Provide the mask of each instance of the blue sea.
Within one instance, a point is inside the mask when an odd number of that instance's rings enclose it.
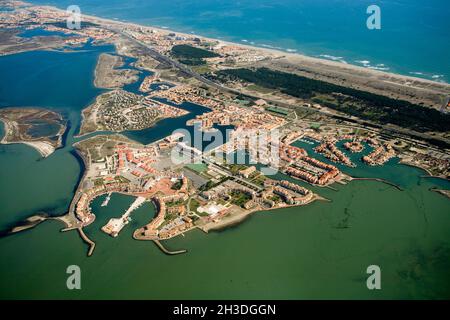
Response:
[[[107,18],[172,29],[181,32],[192,33],[235,42],[279,49],[359,65],[364,67],[419,77],[439,81],[450,82],[450,18],[450,1],[444,0],[302,0],[175,0],[168,1],[154,0],[79,0],[75,2],[71,0],[31,0],[32,3],[53,5],[63,9],[74,3],[80,6],[82,13],[92,14]],[[381,30],[369,30],[366,26],[366,21],[369,16],[366,12],[368,5],[377,4],[381,10]]]

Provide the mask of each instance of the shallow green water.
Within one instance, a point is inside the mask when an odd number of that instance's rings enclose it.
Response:
[[[448,199],[427,190],[428,182],[413,187],[408,191],[400,191],[377,182],[359,181],[329,192],[332,203],[315,203],[305,207],[257,213],[242,224],[224,231],[205,234],[197,230],[165,243],[172,249],[189,249],[187,254],[176,256],[166,256],[150,242],[139,242],[130,238],[136,226],[127,225],[118,238],[111,238],[97,230],[107,219],[121,214],[131,202],[130,197],[113,195],[110,204],[99,213],[99,221],[88,228],[88,232],[97,242],[96,253],[90,258],[85,257],[87,248],[75,232],[59,233],[61,226],[58,222],[46,222],[32,230],[1,239],[0,250],[1,298],[232,298],[440,298],[449,297],[450,240],[448,231],[450,223]],[[82,291],[68,291],[65,286],[65,270],[70,263],[80,265],[82,272]],[[366,289],[366,267],[372,264],[380,265],[382,272],[382,290],[376,292]],[[154,210],[150,205],[139,208],[131,217],[140,224],[153,217]],[[99,198],[92,204],[95,212],[103,199]]]
[[[187,249],[189,253],[176,256],[165,256],[153,243],[132,240],[132,232],[150,220],[156,212],[148,202],[132,214],[133,221],[114,239],[99,231],[109,218],[120,216],[132,202],[132,197],[114,194],[108,207],[101,207],[104,196],[95,200],[92,206],[97,215],[96,222],[85,230],[97,243],[93,257],[86,257],[87,247],[75,232],[61,233],[62,224],[56,221],[47,221],[33,229],[0,239],[0,299],[40,298],[135,298],[139,299],[214,298],[274,298],[278,299],[329,298],[450,298],[450,200],[428,189],[435,186],[450,189],[450,183],[442,180],[421,178],[423,171],[398,164],[395,158],[382,168],[362,166],[354,169],[341,168],[346,172],[359,177],[380,177],[398,184],[404,191],[376,181],[355,181],[345,186],[337,185],[338,192],[325,188],[311,188],[333,202],[316,202],[308,206],[257,213],[238,226],[206,235],[200,231],[194,231],[164,243],[171,249]],[[98,94],[90,83],[95,59],[86,54],[78,69],[63,60],[54,61],[71,68],[69,73],[60,73],[62,90],[55,90],[55,101],[51,95],[41,96],[35,88],[26,97],[18,95],[18,87],[3,91],[1,99],[2,106],[17,104],[46,106],[63,110],[72,122],[65,147],[42,161],[36,151],[24,145],[0,145],[0,229],[4,229],[39,211],[60,214],[67,209],[80,175],[81,165],[71,153],[72,136],[78,127],[80,110]],[[36,58],[40,62],[18,68],[16,74],[25,76],[25,70],[31,67],[30,76],[48,80],[55,85],[55,77],[45,77],[56,72],[50,61],[56,53],[40,54]],[[382,272],[382,291],[369,291],[366,287],[366,267],[372,264],[380,265]],[[73,264],[80,265],[82,272],[82,290],[72,292],[66,288],[66,268]],[[179,122],[163,122],[157,129],[129,135],[148,141],[174,129],[170,125]],[[69,93],[65,80],[75,78],[83,82],[76,85],[82,94]],[[12,58],[0,57],[0,71],[8,67]],[[49,84],[45,80],[37,84],[44,87]],[[286,178],[279,173],[275,178]]]

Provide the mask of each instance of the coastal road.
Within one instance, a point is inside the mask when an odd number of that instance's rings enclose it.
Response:
[[[135,38],[129,34],[121,30],[113,28],[106,28],[110,30],[117,33],[139,45],[143,50],[153,58],[158,61],[166,64],[171,66],[204,83],[208,85],[212,86],[221,90],[225,90],[231,93],[239,94],[239,92],[235,90],[222,86],[208,79],[193,71],[189,68],[182,64],[160,53],[153,48],[149,45]]]
[[[135,38],[131,35],[124,31],[114,28],[106,28],[109,30],[115,32],[119,34],[138,45],[149,55],[156,60],[171,66],[183,72],[201,82],[209,86],[217,89],[223,92],[238,95],[243,95],[255,99],[255,100],[260,99],[260,97],[245,93],[235,89],[229,88],[225,86],[206,78],[184,65],[158,52],[151,46]],[[328,115],[332,115],[321,110],[313,109],[312,108],[289,104],[281,101],[264,98],[264,100],[270,104],[291,109],[296,108],[302,108],[308,111],[323,113]]]
[[[260,97],[245,93],[243,93],[238,90],[226,87],[202,76],[184,65],[174,60],[167,56],[161,54],[149,45],[135,38],[126,32],[116,28],[104,26],[105,28],[119,34],[137,44],[149,55],[156,60],[169,65],[183,72],[208,86],[215,88],[223,92],[238,95],[243,95],[256,100],[261,98]],[[437,140],[444,142],[445,144],[449,144],[448,139],[442,139],[439,137],[434,137],[424,133],[414,132],[410,130],[402,128],[396,128],[391,125],[374,125],[383,131],[385,135],[391,136],[399,139],[403,139],[411,141],[411,137],[421,140],[425,139],[430,141]],[[360,119],[355,119],[345,115],[336,115],[332,113],[310,107],[306,107],[299,105],[295,105],[280,101],[266,98],[263,99],[269,104],[275,105],[289,109],[302,109],[310,112],[319,113],[331,117],[337,117],[342,120],[347,121],[366,127],[371,122]],[[440,149],[434,148],[436,150]]]

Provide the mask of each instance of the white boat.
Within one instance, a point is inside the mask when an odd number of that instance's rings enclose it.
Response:
[[[109,202],[111,197],[111,193],[109,193],[105,200],[102,202],[101,206],[103,207],[107,206]]]

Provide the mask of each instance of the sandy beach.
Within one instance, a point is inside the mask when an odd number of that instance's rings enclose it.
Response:
[[[82,14],[82,21],[86,21],[109,27],[119,28],[124,27],[138,31],[154,30],[162,34],[174,33],[188,38],[197,37],[207,41],[215,41],[222,45],[230,45],[256,51],[276,58],[266,61],[251,63],[248,67],[260,67],[264,66],[281,71],[293,73],[311,78],[345,86],[391,97],[391,98],[407,100],[413,103],[425,103],[428,107],[440,108],[450,91],[450,84],[438,82],[416,77],[392,73],[337,61],[303,55],[295,52],[289,52],[276,49],[226,41],[189,33],[146,25],[141,25],[134,23],[107,19],[90,15]],[[48,10],[53,10],[65,14],[65,10],[50,6],[39,6]],[[235,67],[244,67],[240,65]]]
[[[33,148],[39,152],[41,156],[45,158],[52,154],[55,150],[55,146],[54,148],[50,143],[42,141],[8,141],[7,139],[8,133],[11,129],[12,131],[12,126],[14,126],[14,123],[5,119],[0,119],[4,124],[4,129],[5,133],[2,138],[0,142],[0,144],[15,144],[20,143],[25,144]]]
[[[199,227],[198,228],[206,233],[213,230],[219,230],[236,225],[240,223],[248,218],[253,214],[257,212],[263,212],[267,211],[270,212],[274,212],[277,210],[289,208],[294,207],[300,207],[305,206],[314,202],[318,200],[325,201],[330,201],[316,194],[314,196],[307,202],[303,204],[299,205],[286,205],[281,207],[266,209],[249,210],[239,213],[232,214],[223,218],[216,222],[211,222]]]
[[[131,22],[127,22],[118,20],[113,20],[90,15],[82,14],[81,16],[83,21],[95,22],[99,24],[106,24],[120,26],[120,25],[129,27],[147,29],[151,30],[152,29],[164,34],[171,33],[176,33],[181,36],[188,37],[198,37],[208,41],[216,41],[224,45],[232,45],[252,50],[256,50],[278,56],[283,56],[294,61],[311,63],[315,64],[319,63],[323,65],[342,69],[353,72],[361,72],[375,77],[380,76],[397,78],[407,82],[419,82],[428,85],[433,85],[450,90],[450,84],[438,82],[426,79],[377,70],[351,64],[344,63],[337,61],[303,55],[299,53],[285,51],[273,48],[269,48],[239,43],[232,42],[211,38],[197,34],[179,32],[175,30],[147,25],[142,25]],[[60,9],[53,6],[40,6],[40,7],[58,11],[65,14],[65,10]]]
[[[41,141],[32,142],[28,142],[23,141],[17,143],[23,143],[28,145],[36,149],[44,158],[49,156],[50,155],[55,151],[55,148],[49,143]]]

